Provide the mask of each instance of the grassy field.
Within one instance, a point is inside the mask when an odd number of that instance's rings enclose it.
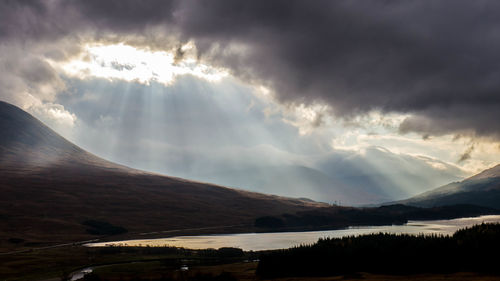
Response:
[[[358,273],[325,277],[295,277],[267,279],[256,276],[258,253],[244,253],[240,256],[237,251],[226,253],[214,250],[197,251],[174,248],[89,248],[77,246],[73,247],[59,248],[4,256],[0,256],[0,280],[16,281],[21,280],[64,280],[74,271],[91,266],[94,271],[95,280],[127,281],[154,280],[206,280],[293,280],[297,281],[308,280],[339,280],[394,281],[398,280],[415,281],[430,281],[453,280],[463,281],[482,280],[486,281],[500,280],[500,276],[493,274],[484,274],[468,272],[462,272],[447,274],[427,274],[389,275],[365,273]],[[187,266],[188,270],[180,270],[182,266]]]
[[[448,281],[452,280],[457,281],[495,281],[500,280],[500,276],[488,274],[482,274],[467,272],[462,272],[450,274],[427,274],[405,275],[384,275],[378,274],[360,273],[327,277],[302,277],[267,279],[261,279],[254,274],[257,267],[257,262],[240,262],[236,263],[211,266],[195,266],[190,268],[189,271],[183,272],[179,270],[170,270],[165,268],[161,271],[162,265],[152,263],[141,268],[141,266],[131,267],[125,265],[99,269],[95,272],[104,280],[116,281],[121,280],[150,280],[161,280],[162,277],[165,280],[207,280],[211,279],[216,280],[220,276],[229,276],[235,280],[246,281],[260,280],[293,281],[321,280],[325,281],[348,280],[381,281]],[[143,272],[142,275],[136,275],[137,272]],[[143,271],[144,267],[148,269],[148,272]],[[137,267],[138,271],[134,271]],[[132,273],[131,275],[126,275]]]
[[[328,277],[311,277],[291,278],[261,279],[254,274],[257,267],[258,262],[240,262],[236,263],[211,266],[197,266],[191,267],[189,271],[185,272],[175,270],[157,271],[162,267],[158,263],[146,265],[142,268],[139,265],[139,271],[134,272],[140,272],[147,267],[150,271],[141,275],[142,279],[148,280],[149,279],[168,278],[180,280],[201,279],[200,276],[210,277],[216,277],[226,273],[238,280],[242,281],[261,280],[298,281],[315,280],[331,281],[340,280],[354,280],[377,281],[448,281],[452,280],[461,281],[487,281],[500,280],[500,276],[493,275],[464,272],[449,274],[428,274],[406,275],[388,275],[361,273]],[[116,281],[121,280],[126,280],[126,274],[131,272],[135,267],[121,266],[111,267],[99,269],[95,272],[104,279]],[[132,279],[137,277],[137,275],[133,275]]]
[[[205,250],[190,250],[178,248],[158,247],[91,248],[80,246],[74,246],[32,251],[7,255],[0,255],[0,280],[41,280],[54,278],[61,279],[67,277],[73,272],[79,269],[89,267],[95,267],[97,272],[122,272],[121,276],[139,276],[178,270],[183,265],[195,266],[202,265],[215,265],[256,259],[256,253],[245,253],[241,250],[233,249]]]

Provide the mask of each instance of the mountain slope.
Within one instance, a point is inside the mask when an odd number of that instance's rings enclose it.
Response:
[[[424,193],[406,200],[400,201],[398,203],[417,206],[427,207],[460,204],[471,204],[488,207],[500,209],[500,165],[497,165],[478,174],[459,182],[455,182]]]
[[[370,202],[375,196],[369,193],[365,194],[349,186],[347,186],[340,181],[336,181],[324,173],[316,169],[298,165],[279,165],[270,166],[250,166],[211,172],[204,175],[199,175],[197,178],[204,181],[221,183],[226,186],[239,186],[259,192],[271,191],[276,194],[287,194],[294,197],[306,196],[315,200],[326,202],[328,199],[335,198],[330,203],[342,203],[345,205]]]
[[[140,171],[106,161],[85,151],[63,138],[26,112],[9,104],[0,101],[0,207],[0,248],[10,248],[9,239],[18,238],[34,242],[60,242],[91,238],[83,222],[89,220],[95,220],[122,227],[133,233],[177,229],[246,224],[252,225],[257,216],[288,213],[312,209],[324,205],[313,202],[249,192]]]

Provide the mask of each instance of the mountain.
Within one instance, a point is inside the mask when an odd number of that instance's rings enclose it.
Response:
[[[398,188],[391,183],[382,175],[370,174],[372,175],[349,173],[337,173],[337,171],[330,172],[299,165],[275,165],[251,166],[247,166],[222,170],[212,170],[205,174],[199,174],[193,177],[201,181],[214,182],[226,186],[239,187],[259,192],[271,192],[274,194],[286,194],[293,197],[307,197],[314,200],[347,206],[363,205],[367,204],[385,202],[396,199],[403,198],[407,196],[392,196],[380,188],[385,182],[386,186],[392,187],[393,195],[398,195]]]
[[[121,153],[118,157],[110,155],[114,159],[140,169],[175,175],[181,177],[254,191],[293,197],[303,197],[322,202],[335,203],[345,206],[363,206],[405,199],[446,183],[463,179],[461,170],[436,159],[397,154],[381,147],[368,147],[358,151],[343,151],[337,150],[325,154],[309,157],[307,161],[298,161],[302,156],[292,156],[278,149],[266,146],[253,147],[249,149],[237,149],[218,153],[192,152],[184,150],[174,149],[171,159],[166,159],[160,149],[157,154],[150,146],[144,145],[140,148],[145,152],[135,151],[126,154]],[[106,154],[105,150],[99,153]],[[130,160],[132,154],[136,155]]]
[[[248,166],[216,171],[210,171],[210,173],[197,175],[197,179],[210,182],[216,182],[226,186],[242,187],[246,189],[262,192],[271,191],[275,194],[286,194],[290,196],[297,197],[306,196],[315,200],[331,203],[346,205],[364,204],[368,202],[379,202],[383,199],[388,199],[369,192],[364,192],[352,186],[348,186],[342,181],[336,180],[325,173],[316,169],[298,165],[267,165],[265,166]]]
[[[106,234],[108,230],[133,233],[149,232],[191,228],[196,229],[211,227],[237,225],[253,225],[255,218],[265,215],[275,215],[315,209],[325,205],[307,200],[295,199],[244,191],[220,186],[136,170],[104,160],[83,150],[65,139],[26,112],[8,103],[0,102],[0,227],[0,248],[12,248],[11,241],[24,241],[31,243],[52,243],[74,241],[92,238],[94,234]]]
[[[469,178],[459,182],[454,182],[411,198],[397,202],[402,204],[425,207],[442,206],[460,204],[470,204],[500,209],[500,165],[495,166]]]
[[[442,184],[463,179],[457,176],[461,171],[434,159],[401,155],[389,151],[380,147],[369,147],[360,152],[337,151],[321,157],[306,164],[291,164],[284,161],[280,163],[266,163],[250,161],[234,165],[220,163],[224,161],[210,161],[206,160],[201,162],[210,163],[206,169],[189,168],[187,172],[173,171],[165,167],[164,171],[169,170],[179,176],[222,185],[242,188],[248,190],[284,195],[294,197],[306,197],[318,201],[350,206],[363,206],[404,199],[422,193]],[[443,166],[443,169],[434,169],[429,163]]]

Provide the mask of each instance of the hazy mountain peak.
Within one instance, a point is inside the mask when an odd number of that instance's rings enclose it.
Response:
[[[478,174],[459,182],[455,182],[448,184],[399,202],[404,204],[427,207],[432,206],[438,206],[460,204],[471,204],[495,208],[500,208],[500,165],[497,165],[489,169],[485,170]]]
[[[40,121],[28,113],[17,107],[8,103],[0,101],[0,130],[3,134],[0,138],[0,163],[5,166],[12,165],[30,167],[77,166],[86,166],[91,165],[109,168],[120,169],[134,170],[102,159],[92,154],[85,151],[67,140],[55,132]]]
[[[475,175],[471,177],[467,179],[469,180],[476,180],[489,178],[500,177],[500,164],[497,165],[491,168],[485,170],[476,175]]]

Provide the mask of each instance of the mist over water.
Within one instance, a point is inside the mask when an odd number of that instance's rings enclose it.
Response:
[[[410,221],[406,224],[402,225],[376,226],[350,227],[346,229],[323,231],[289,232],[273,233],[255,233],[212,235],[188,236],[182,236],[156,239],[134,240],[96,243],[92,243],[85,245],[91,247],[114,246],[171,246],[195,249],[230,247],[240,248],[246,251],[253,251],[279,249],[288,248],[304,244],[311,244],[317,242],[318,239],[327,237],[338,238],[349,236],[354,236],[377,233],[406,234],[432,234],[453,235],[453,233],[460,229],[483,223],[500,223],[500,215],[491,215],[471,218],[462,218],[450,220],[414,221]]]

